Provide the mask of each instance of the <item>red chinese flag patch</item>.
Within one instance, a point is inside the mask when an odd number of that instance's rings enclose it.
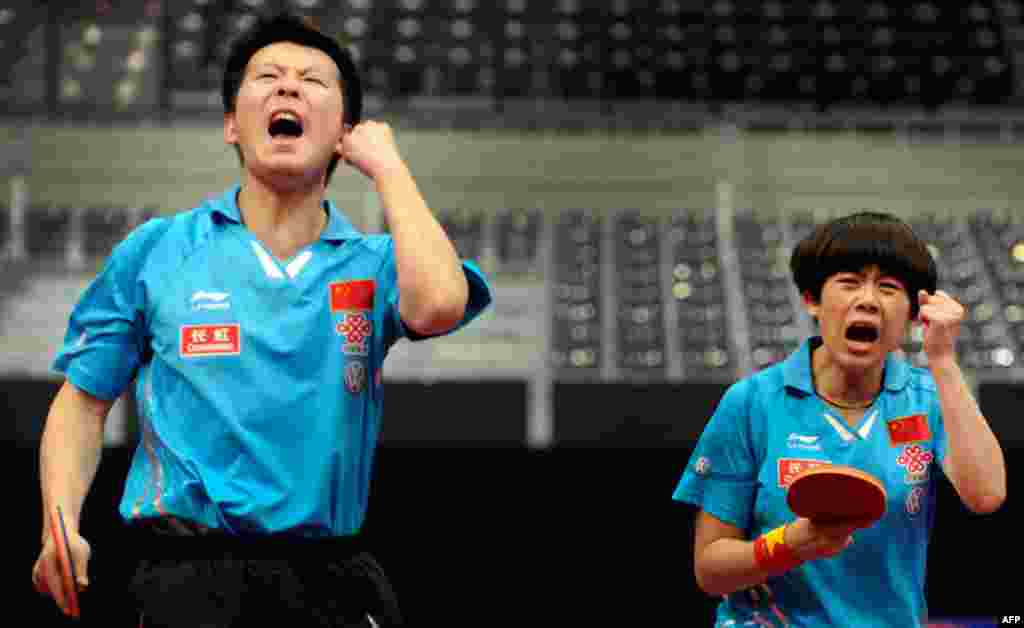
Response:
[[[330,284],[330,307],[332,312],[358,310],[371,310],[373,306],[374,280],[354,280],[352,281],[338,282]]]
[[[895,446],[910,443],[930,440],[931,435],[926,414],[916,414],[888,421],[887,424],[891,445]]]

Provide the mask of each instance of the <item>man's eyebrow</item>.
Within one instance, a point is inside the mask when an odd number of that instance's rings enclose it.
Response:
[[[261,62],[254,65],[254,70],[268,67],[272,67],[280,71],[285,71],[288,67],[272,62]],[[319,66],[311,66],[299,70],[299,74],[302,75],[308,74],[312,72],[320,72],[330,74],[330,72]]]

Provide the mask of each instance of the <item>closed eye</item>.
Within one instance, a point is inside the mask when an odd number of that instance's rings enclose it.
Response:
[[[322,86],[323,86],[327,85],[320,79],[312,77],[310,77],[305,80],[312,82],[313,82]]]

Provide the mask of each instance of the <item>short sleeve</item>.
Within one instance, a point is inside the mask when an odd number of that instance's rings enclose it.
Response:
[[[479,316],[492,302],[491,288],[485,276],[473,261],[462,260],[462,267],[468,283],[468,299],[463,317],[456,326],[444,333],[431,336],[423,336],[407,328],[400,316],[399,305],[400,298],[395,261],[393,240],[388,238],[387,254],[378,274],[377,284],[381,287],[385,309],[384,318],[384,338],[385,348],[389,348],[401,338],[416,341],[450,334],[465,326]]]
[[[72,384],[100,399],[115,400],[132,382],[145,350],[144,311],[141,287],[137,281],[143,261],[145,227],[141,227],[114,249],[101,271],[82,294],[72,310],[65,336],[52,364],[52,370],[65,376]]]
[[[692,504],[721,520],[747,530],[753,510],[757,484],[758,467],[751,438],[749,397],[751,393],[750,382],[743,380],[729,387],[701,435],[673,495],[673,499]]]

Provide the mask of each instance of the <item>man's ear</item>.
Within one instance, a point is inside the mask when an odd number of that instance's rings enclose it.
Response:
[[[342,131],[335,145],[334,150],[335,154],[338,155],[340,160],[345,162],[343,146],[345,139],[352,131],[352,126],[347,123],[343,123]]]
[[[237,125],[236,117],[234,112],[229,112],[224,114],[224,143],[237,145],[239,141],[239,135]]]

